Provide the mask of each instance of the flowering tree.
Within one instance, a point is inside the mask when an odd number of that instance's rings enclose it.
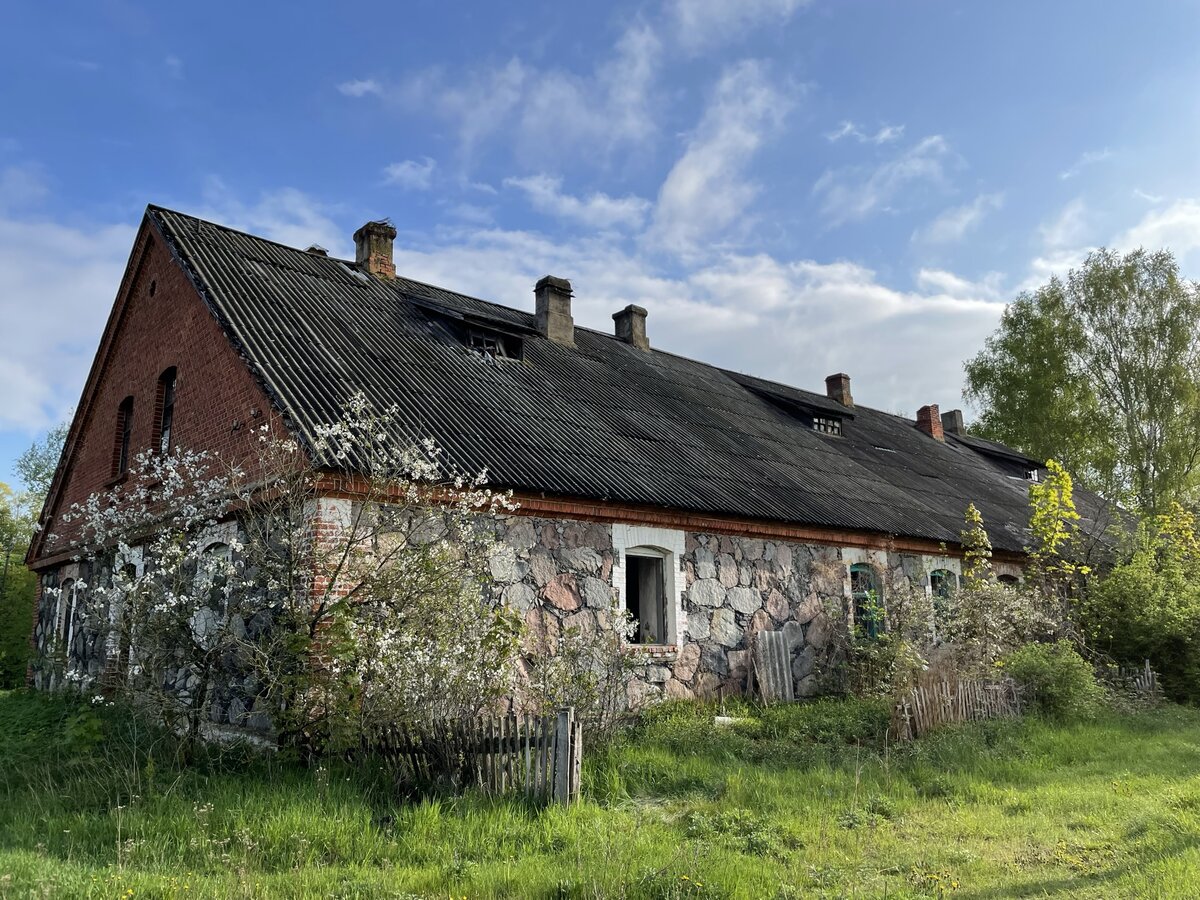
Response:
[[[519,619],[490,596],[485,567],[492,546],[491,515],[515,508],[510,497],[487,489],[485,472],[470,477],[452,470],[437,445],[397,446],[393,441],[395,409],[375,411],[361,395],[351,398],[339,420],[319,430],[310,453],[263,425],[256,454],[241,467],[229,467],[211,454],[182,451],[138,456],[126,481],[74,507],[60,519],[61,536],[94,574],[69,584],[70,597],[47,597],[58,607],[67,602],[81,629],[103,648],[104,672],[70,652],[50,655],[60,677],[90,687],[97,681],[153,709],[170,725],[194,740],[213,717],[214,705],[230,696],[272,723],[281,740],[312,750],[356,739],[369,724],[473,714],[509,691],[519,640]]]

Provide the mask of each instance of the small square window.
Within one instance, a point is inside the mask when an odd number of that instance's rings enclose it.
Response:
[[[837,435],[841,435],[841,420],[836,418],[825,416],[814,416],[812,420],[812,426],[815,431],[826,434]]]

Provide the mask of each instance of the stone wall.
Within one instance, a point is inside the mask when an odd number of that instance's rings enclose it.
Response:
[[[838,665],[837,629],[846,629],[850,564],[868,561],[894,582],[903,579],[919,584],[936,567],[960,572],[956,559],[686,532],[682,557],[675,561],[682,586],[678,626],[679,639],[675,644],[632,650],[639,662],[629,686],[629,702],[638,705],[659,698],[709,697],[747,692],[751,668],[750,649],[756,631],[783,630],[792,648],[792,670],[798,696],[812,696],[832,687],[827,677]],[[621,602],[623,587],[612,576],[621,572],[621,561],[614,547],[613,526],[577,521],[517,516],[506,517],[495,523],[500,545],[490,567],[497,589],[506,602],[522,612],[533,641],[551,646],[564,627],[589,629],[606,624],[608,611]]]
[[[661,698],[703,698],[747,692],[752,668],[750,653],[754,635],[761,630],[783,630],[792,649],[792,670],[797,696],[812,696],[834,687],[828,676],[838,667],[838,629],[846,629],[850,564],[869,561],[888,578],[919,583],[936,567],[959,571],[959,560],[702,533],[672,532],[679,552],[670,556],[678,586],[671,645],[628,648],[636,662],[628,686],[628,702],[637,706]],[[667,533],[663,530],[510,514],[489,521],[499,543],[488,561],[495,594],[522,614],[528,632],[527,649],[553,647],[565,628],[587,633],[611,626],[613,611],[623,602],[621,544],[628,534]],[[269,726],[257,683],[249,676],[219,684],[213,710],[218,725],[264,730]],[[75,669],[95,678],[105,663],[104,643],[81,636],[74,642]],[[37,628],[40,647],[54,627],[51,603],[43,601]],[[177,689],[186,693],[188,673],[181,671]],[[621,541],[614,542],[614,529],[623,529]]]

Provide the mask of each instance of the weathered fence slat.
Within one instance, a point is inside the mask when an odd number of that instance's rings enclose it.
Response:
[[[489,793],[522,792],[531,797],[565,803],[575,802],[580,794],[583,726],[569,707],[552,716],[509,715],[461,721],[446,720],[431,722],[422,727],[402,728],[391,724],[363,737],[363,751],[384,761],[399,777],[411,781],[447,781],[457,786],[474,785]]]
[[[959,679],[952,683],[947,679],[933,685],[919,684],[907,695],[899,700],[893,709],[891,731],[897,740],[905,741],[914,739],[941,725],[1020,715],[1020,700],[1018,688],[1013,681],[980,681]]]

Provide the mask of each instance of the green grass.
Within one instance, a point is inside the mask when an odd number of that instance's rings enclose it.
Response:
[[[183,769],[173,765],[167,748],[117,715],[23,692],[0,695],[0,897],[823,897],[1195,897],[1200,878],[1200,712],[1176,707],[1062,727],[1034,720],[949,729],[902,749],[882,746],[878,709],[867,703],[831,702],[768,710],[735,729],[713,730],[710,709],[676,705],[655,713],[639,731],[585,756],[585,802],[567,810],[477,796],[405,801],[368,769],[335,767],[316,771],[234,750]]]

